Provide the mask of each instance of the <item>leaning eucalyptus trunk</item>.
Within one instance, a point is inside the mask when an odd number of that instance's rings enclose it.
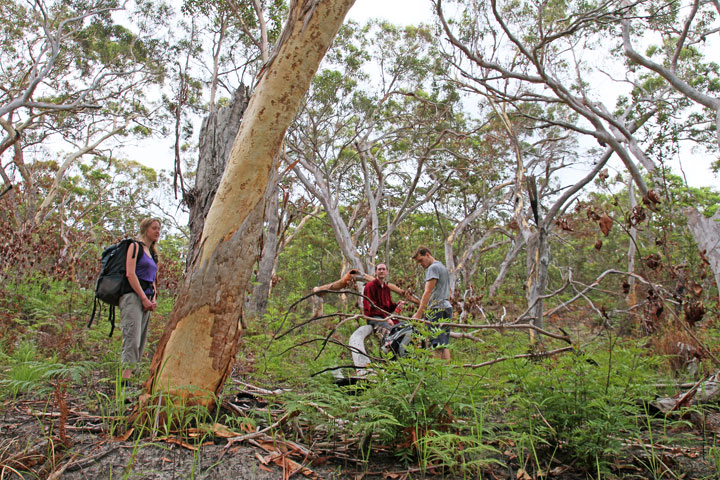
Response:
[[[248,290],[260,232],[264,198],[274,159],[280,148],[287,129],[294,117],[317,69],[354,0],[298,0],[291,3],[288,20],[273,57],[265,66],[247,107],[216,194],[208,213],[202,233],[183,285],[152,361],[150,373],[141,402],[146,406],[152,394],[161,393],[185,398],[189,404],[213,405],[231,371],[237,352],[244,295]]]
[[[523,237],[519,234],[517,234],[511,244],[510,248],[501,264],[497,275],[489,289],[488,298],[493,299],[504,282],[509,270],[525,244]]]

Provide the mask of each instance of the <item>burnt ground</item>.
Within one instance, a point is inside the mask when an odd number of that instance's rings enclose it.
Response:
[[[277,421],[274,434],[232,430],[221,424],[197,426],[189,425],[181,435],[170,432],[166,435],[156,434],[155,438],[139,435],[134,429],[126,430],[123,421],[103,412],[108,404],[95,403],[78,387],[74,392],[70,387],[63,393],[59,389],[44,401],[22,397],[0,403],[0,479],[153,479],[160,480],[183,479],[283,479],[292,478],[327,479],[391,479],[418,478],[419,468],[400,465],[389,452],[384,459],[368,464],[348,453],[349,449],[341,445],[335,455],[327,455],[327,447],[321,451],[283,439],[283,427],[291,428],[289,418],[280,410],[269,411],[262,405],[244,405],[239,408],[258,408],[260,414]],[[132,386],[122,390],[128,397],[124,414],[130,414],[140,389]],[[221,410],[226,415],[243,415],[236,404],[225,402]],[[113,385],[98,388],[98,398],[113,395]],[[249,437],[237,442],[227,439],[238,435]],[[422,478],[442,478],[426,471]],[[267,425],[258,425],[258,431]]]
[[[333,455],[327,448],[315,450],[310,446],[283,440],[283,428],[279,424],[275,438],[262,433],[238,442],[228,442],[228,428],[215,425],[204,436],[198,428],[188,428],[183,436],[170,435],[153,438],[143,438],[130,431],[112,436],[108,418],[89,412],[86,405],[76,403],[70,392],[65,394],[65,408],[57,408],[57,394],[50,401],[26,400],[6,401],[0,407],[0,479],[155,479],[160,480],[183,479],[286,479],[291,478],[373,480],[399,479],[476,478],[428,470],[424,472],[416,466],[402,466],[389,451],[381,452],[367,464],[347,453],[352,450],[339,447]],[[720,414],[687,419],[688,431],[698,436],[696,445],[679,446],[628,442],[626,457],[615,459],[617,476],[608,478],[654,478],[669,478],[704,479],[717,478],[710,447],[718,444],[715,437]],[[557,464],[542,477],[527,475],[507,451],[498,465],[488,465],[483,478],[527,480],[538,478],[584,479],[596,477],[578,472],[570,465]],[[697,422],[705,422],[706,431],[702,434],[696,430]],[[283,416],[277,411],[270,415],[282,423]]]
[[[81,406],[68,402],[67,419],[61,420],[61,414],[45,403],[34,401],[4,402],[0,419],[0,479],[79,479],[134,478],[166,480],[195,478],[200,479],[272,479],[285,478],[342,479],[359,478],[357,466],[334,459],[315,457],[306,447],[264,435],[235,444],[229,444],[222,431],[217,435],[210,435],[201,440],[185,437],[134,438],[110,437],[102,418],[82,410]],[[386,464],[379,476],[368,475],[364,478],[403,478],[409,469],[388,469]],[[64,432],[60,426],[64,420]]]

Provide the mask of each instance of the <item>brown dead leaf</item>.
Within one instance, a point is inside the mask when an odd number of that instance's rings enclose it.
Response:
[[[606,214],[603,214],[600,218],[598,222],[599,225],[601,230],[605,236],[609,236],[608,235],[612,228],[612,224],[613,222],[611,218]]]
[[[267,464],[264,457],[257,452],[257,451],[253,453],[255,457],[261,464],[265,465]]]
[[[287,478],[291,477],[296,473],[300,473],[306,477],[315,480],[320,480],[320,477],[312,470],[298,463],[283,455],[276,458],[272,461],[284,469],[284,471],[289,472],[286,477]]]
[[[328,456],[321,456],[315,458],[311,460],[311,465],[315,467],[323,465],[332,457]]]
[[[609,176],[608,169],[603,169],[603,170],[599,172],[598,177],[601,182],[603,182],[609,178]]]
[[[118,441],[122,442],[127,441],[134,431],[134,428],[131,428],[123,434],[115,437],[113,439],[114,441]]]
[[[651,269],[655,270],[659,269],[661,265],[660,256],[657,254],[651,254],[645,259],[647,267]]]
[[[693,325],[698,322],[701,321],[705,314],[705,311],[703,303],[699,301],[689,301],[683,304],[683,310],[685,314],[686,321],[691,325]]]
[[[562,219],[557,219],[555,223],[560,229],[564,231],[572,232],[574,231],[570,226],[568,220],[565,218],[560,218]]]
[[[696,283],[693,283],[692,285],[692,289],[695,295],[699,297],[702,293],[703,291],[703,287],[700,285]]]
[[[650,189],[647,194],[647,197],[652,203],[657,204],[661,203],[661,200],[658,194],[652,189]]]
[[[593,221],[597,221],[601,218],[590,206],[586,211],[587,218]]]
[[[218,423],[214,423],[210,428],[211,432],[217,437],[224,438],[231,438],[241,436],[241,434],[233,431],[225,425]]]
[[[637,205],[632,209],[630,220],[631,225],[637,225],[642,222],[647,218],[644,207]]]
[[[523,468],[517,470],[516,475],[516,479],[519,480],[532,480],[532,478]]]
[[[601,249],[603,244],[602,240],[599,239],[595,242],[594,247],[596,250],[600,250]]]
[[[161,438],[157,439],[159,440],[163,440],[167,443],[174,444],[182,447],[192,451],[197,451],[197,447],[196,447],[185,442],[177,438],[171,437],[167,437],[163,439]]]

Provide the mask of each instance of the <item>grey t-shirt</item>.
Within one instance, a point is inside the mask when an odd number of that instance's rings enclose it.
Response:
[[[449,301],[449,278],[447,270],[442,263],[436,260],[426,269],[425,276],[425,282],[436,278],[437,280],[429,301],[427,309],[442,309],[451,308],[451,305]]]

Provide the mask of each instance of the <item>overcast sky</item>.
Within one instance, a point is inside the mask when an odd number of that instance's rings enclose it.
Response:
[[[406,25],[422,23],[429,23],[432,18],[431,3],[429,0],[357,0],[346,18],[361,22],[371,19],[380,18],[385,19],[395,24]]]

